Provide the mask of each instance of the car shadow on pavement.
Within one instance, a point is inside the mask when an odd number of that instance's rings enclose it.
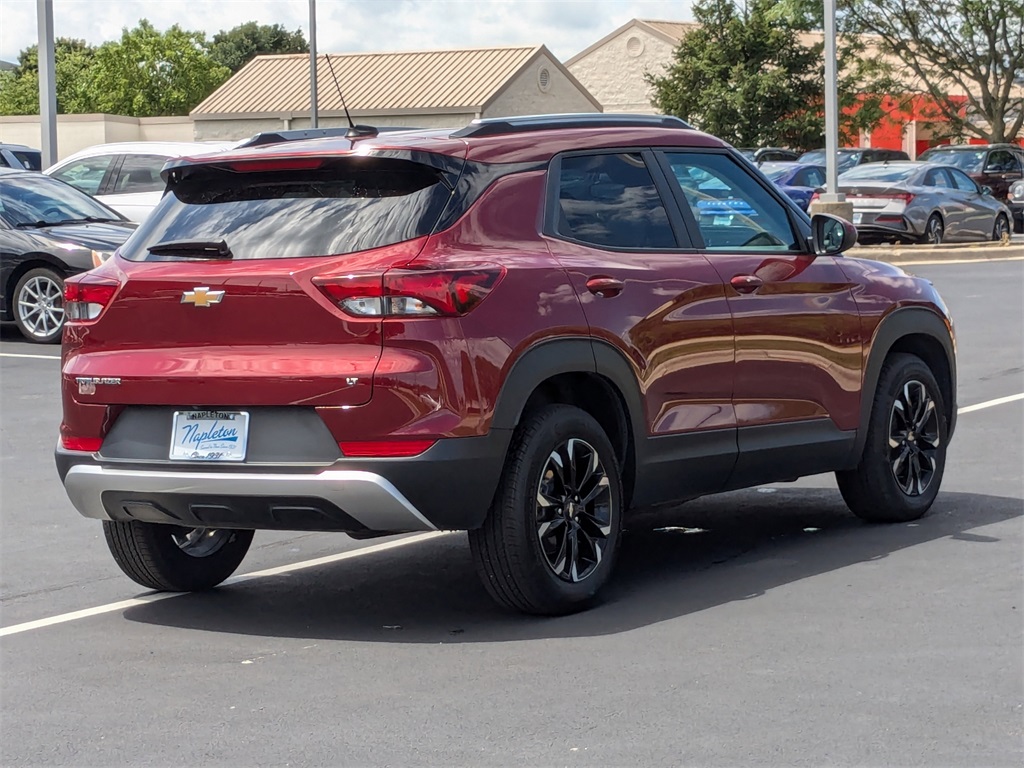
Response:
[[[859,521],[847,511],[836,489],[779,488],[750,490],[710,497],[664,511],[643,513],[631,520],[615,575],[601,604],[587,612],[560,618],[535,618],[504,611],[491,602],[476,577],[465,536],[454,533],[404,547],[288,574],[237,583],[206,593],[186,595],[127,609],[125,619],[147,624],[267,637],[410,643],[468,643],[593,636],[623,632],[737,601],[754,599],[772,589],[852,565],[874,561],[916,545],[950,537],[962,544],[962,557],[985,558],[984,546],[999,540],[971,529],[1024,516],[1021,499],[943,492],[927,517],[911,524],[873,525]]]

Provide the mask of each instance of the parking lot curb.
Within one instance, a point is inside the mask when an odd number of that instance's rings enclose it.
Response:
[[[1012,242],[1008,243],[986,243],[982,244],[907,246],[896,245],[886,246],[869,246],[855,247],[846,253],[851,257],[890,262],[908,263],[929,261],[998,260],[1024,257],[1024,242]]]

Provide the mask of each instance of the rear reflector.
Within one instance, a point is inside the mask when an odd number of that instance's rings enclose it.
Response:
[[[60,439],[62,445],[66,450],[88,452],[97,452],[101,447],[103,442],[103,438],[80,437],[65,435],[61,435]]]
[[[424,452],[437,442],[433,439],[409,439],[405,440],[376,441],[362,442],[338,442],[339,447],[344,457],[373,457],[388,458],[416,456]]]
[[[104,278],[86,273],[66,279],[64,289],[64,308],[67,319],[72,322],[88,322],[97,319],[104,309],[111,301],[119,286],[118,281],[108,278]]]
[[[359,317],[404,317],[463,316],[482,302],[505,274],[504,267],[487,265],[483,267],[449,268],[434,270],[391,270],[382,275],[354,275],[314,278],[313,282],[346,313]]]

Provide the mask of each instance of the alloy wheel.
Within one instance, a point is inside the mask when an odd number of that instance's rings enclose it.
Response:
[[[896,398],[890,415],[889,434],[889,456],[891,472],[902,492],[911,497],[922,495],[929,487],[937,467],[937,455],[940,445],[938,409],[926,386],[916,379],[906,383]]]
[[[551,452],[541,474],[536,499],[537,536],[547,565],[561,580],[579,583],[592,574],[602,561],[612,530],[613,504],[608,476],[596,449],[584,440],[572,437]]]
[[[172,534],[172,538],[180,550],[189,556],[199,558],[211,555],[218,551],[230,540],[232,532],[226,529],[192,528],[194,529],[180,529],[180,532]]]
[[[936,245],[941,244],[944,234],[944,228],[941,220],[937,217],[933,217],[927,222],[926,236],[926,240],[928,244]]]
[[[24,328],[28,333],[37,338],[45,338],[50,336],[61,327],[64,320],[63,291],[60,285],[54,279],[41,275],[29,279],[22,287],[17,299],[19,317]]]

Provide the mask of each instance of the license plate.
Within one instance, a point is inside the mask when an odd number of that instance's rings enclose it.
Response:
[[[862,223],[862,219],[863,213],[853,213],[853,224],[857,225]]]
[[[173,427],[169,458],[173,460],[200,461],[244,461],[246,454],[249,414],[244,412],[208,410],[204,411],[175,411],[173,417]]]

